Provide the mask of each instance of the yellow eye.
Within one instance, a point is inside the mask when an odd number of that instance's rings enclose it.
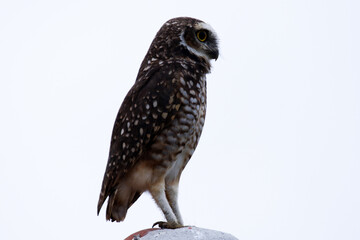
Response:
[[[201,30],[196,33],[196,34],[199,41],[204,42],[207,38],[207,32],[203,30]]]

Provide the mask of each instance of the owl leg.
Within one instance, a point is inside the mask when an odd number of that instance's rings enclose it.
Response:
[[[165,189],[166,193],[166,197],[177,219],[177,222],[182,225],[183,225],[183,221],[181,216],[177,200],[178,196],[178,189],[179,183],[178,181],[171,184],[166,184],[166,188]]]
[[[163,183],[155,186],[149,189],[149,190],[157,205],[159,206],[163,213],[167,221],[168,222],[163,222],[161,221],[154,223],[153,227],[157,225],[161,228],[170,228],[172,229],[182,227],[182,224],[179,224],[175,215],[166,197],[164,184]]]

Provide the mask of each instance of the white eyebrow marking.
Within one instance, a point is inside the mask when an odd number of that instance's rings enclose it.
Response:
[[[209,60],[206,54],[203,53],[198,51],[187,44],[184,38],[184,32],[182,32],[182,34],[180,36],[180,44],[184,46],[192,53],[200,57],[202,57],[208,60]]]
[[[209,57],[204,53],[197,50],[193,48],[187,44],[184,38],[184,31],[183,31],[180,36],[180,44],[184,46],[192,53],[200,57],[204,58],[208,61],[210,61]],[[202,22],[195,24],[195,29],[205,29],[209,31],[213,35],[215,39],[218,39],[217,35],[213,28],[208,24],[203,22]]]

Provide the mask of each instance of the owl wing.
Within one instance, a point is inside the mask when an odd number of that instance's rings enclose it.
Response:
[[[178,82],[173,72],[170,68],[163,66],[154,70],[147,71],[143,76],[138,79],[128,93],[123,102],[118,113],[114,126],[112,136],[108,161],[102,185],[98,206],[98,214],[105,200],[115,189],[120,178],[133,167],[142,155],[149,147],[152,143],[154,139],[163,128],[166,127],[175,116],[180,106],[180,101],[177,95],[176,85]]]

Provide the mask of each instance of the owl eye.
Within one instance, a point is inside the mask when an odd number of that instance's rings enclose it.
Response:
[[[196,34],[199,41],[204,42],[207,38],[207,32],[203,30],[201,30],[196,33]]]

